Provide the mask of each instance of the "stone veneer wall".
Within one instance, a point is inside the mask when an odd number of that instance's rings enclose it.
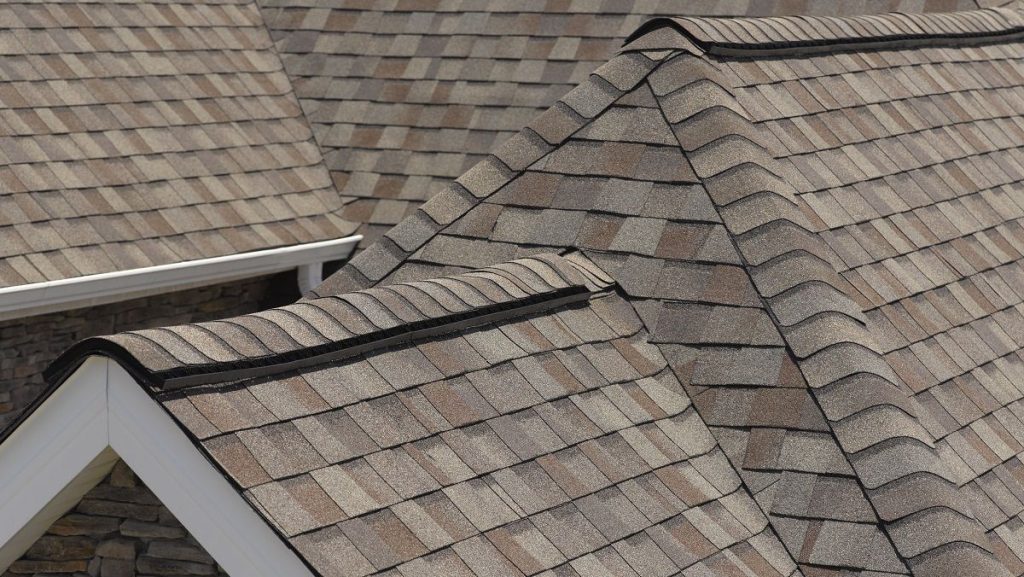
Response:
[[[27,575],[54,577],[212,576],[226,576],[226,574],[123,462],[119,461],[107,478],[89,492],[73,510],[60,519],[17,561],[4,573],[2,577],[23,577]]]
[[[283,304],[299,297],[293,272],[278,275],[203,287],[92,307],[0,322],[0,430],[40,394],[43,388],[42,371],[63,351],[84,338],[134,329],[202,321],[248,313]]]

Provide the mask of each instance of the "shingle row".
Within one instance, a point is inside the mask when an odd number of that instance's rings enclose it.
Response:
[[[341,205],[323,161],[255,5],[194,3],[81,5],[58,3],[5,4],[2,8],[0,107],[0,247],[0,286],[14,286],[343,237],[356,227],[336,214]]]
[[[586,308],[561,309],[442,339],[432,339],[344,363],[323,366],[288,377],[244,382],[242,387],[195,389],[164,396],[163,403],[203,441],[204,447],[247,492],[247,496],[323,574],[372,574],[394,567],[403,574],[438,570],[522,575],[574,569],[588,573],[602,566],[624,575],[661,575],[683,571],[754,569],[766,575],[789,575],[794,568],[765,532],[765,520],[736,477],[655,346],[648,344],[640,323],[626,302],[614,295],[593,299]]]

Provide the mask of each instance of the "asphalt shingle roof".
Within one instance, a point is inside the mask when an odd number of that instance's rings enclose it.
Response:
[[[769,528],[768,523],[638,317],[601,270],[579,254],[534,256],[459,275],[310,300],[280,309],[214,323],[133,332],[82,343],[91,352],[103,351],[127,363],[252,503],[321,575],[368,575],[393,569],[409,575],[531,575],[551,569],[589,574],[674,573],[682,569],[748,567],[763,575],[791,575],[795,566]],[[237,381],[243,370],[261,370],[262,375]],[[270,350],[276,365],[259,366]]]
[[[355,229],[334,212],[341,204],[256,6],[248,2],[103,3],[11,2],[0,6],[0,71],[0,287],[32,283],[341,237]]]
[[[57,377],[91,351],[116,355],[134,370],[266,517],[322,575],[841,575],[996,576],[1024,574],[1019,535],[1024,504],[1021,461],[1022,280],[1020,117],[1016,106],[1024,79],[1024,15],[1007,9],[939,16],[656,21],[570,93],[320,286],[315,297],[276,311],[205,327],[226,343],[221,361],[188,348],[188,327],[133,333],[84,344],[56,364]],[[378,294],[365,317],[381,331],[438,318],[410,290],[427,280],[450,291],[514,258],[558,271],[568,290],[552,276],[503,302],[504,316],[489,315],[503,294],[472,302],[458,322],[437,322],[415,342],[386,342],[372,326],[328,336],[343,316],[312,319],[313,310]],[[574,291],[572,303],[541,297],[554,291]]]
[[[434,0],[428,1],[324,2],[308,0],[259,0],[261,9],[338,189],[347,203],[342,215],[363,225],[359,231],[373,239],[403,220],[415,207],[438,192],[551,106],[615,53],[625,38],[650,17],[689,15],[767,16],[800,14],[845,15],[899,11],[948,11],[978,8],[975,0],[666,0],[567,2],[532,0]],[[1005,4],[1009,0],[982,0],[982,6]]]

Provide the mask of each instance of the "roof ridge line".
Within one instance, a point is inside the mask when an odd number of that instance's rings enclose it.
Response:
[[[364,311],[341,299],[344,295],[302,301],[274,309],[213,322],[235,320],[240,326],[237,335],[220,334],[223,343],[195,342],[205,323],[143,330],[83,340],[66,351],[46,369],[44,376],[51,387],[57,386],[90,355],[101,355],[114,359],[142,384],[163,391],[212,383],[267,376],[320,363],[331,362],[419,339],[574,304],[611,289],[614,283],[601,278],[594,265],[581,256],[548,254],[529,257],[442,278],[465,286],[468,293],[481,279],[473,273],[490,272],[514,264],[520,272],[518,284],[496,274],[488,281],[493,287],[486,292],[476,291],[476,302],[454,311],[441,305],[425,292],[419,302],[424,307],[403,311],[416,305],[406,298],[391,305],[375,299],[378,310]],[[251,343],[256,337],[244,325],[259,322],[282,335],[293,333],[298,346],[273,348],[263,343]],[[333,324],[319,343],[311,343],[301,335],[301,324],[308,321],[309,305],[314,305],[316,316]],[[265,315],[275,311],[296,317],[296,327],[284,327]],[[371,323],[366,319],[387,317],[397,320],[383,326]],[[274,351],[268,354],[246,354],[237,352],[258,348]],[[347,294],[355,295],[379,290],[379,287]],[[362,320],[355,319],[353,313],[362,315]],[[535,278],[527,278],[530,270]]]
[[[800,285],[814,280],[835,288],[845,300],[823,303],[818,313],[829,311],[844,314],[848,308],[861,309],[850,296],[834,264],[809,251],[807,245],[794,244],[782,227],[770,226],[782,220],[813,233],[807,218],[792,200],[795,190],[785,179],[737,190],[734,169],[739,166],[754,166],[773,174],[784,172],[777,169],[778,160],[768,152],[766,144],[750,140],[751,146],[731,155],[726,163],[708,162],[690,153],[690,162],[717,209],[767,193],[787,202],[754,202],[744,206],[742,211],[721,212],[723,222],[732,240],[740,241],[738,230],[745,237],[735,246],[773,323],[794,360],[845,459],[857,476],[858,483],[896,555],[912,571],[912,540],[907,534],[894,531],[893,524],[885,520],[876,508],[878,481],[884,474],[873,471],[871,455],[850,452],[852,429],[837,427],[839,420],[864,422],[863,410],[841,418],[822,401],[857,384],[845,381],[845,376],[867,372],[886,385],[877,392],[882,402],[901,410],[899,422],[885,422],[884,439],[893,442],[884,448],[885,457],[909,463],[906,471],[897,471],[899,477],[923,471],[940,471],[947,467],[933,447],[913,452],[903,440],[903,429],[921,424],[919,418],[904,411],[911,401],[898,376],[884,360],[871,334],[858,324],[838,331],[829,318],[819,314],[787,327],[778,319],[776,296]],[[713,71],[704,69],[709,59],[683,52],[665,61],[649,76],[658,83],[655,98],[663,107],[690,78],[704,73],[725,89],[698,105],[705,108],[721,105],[720,99],[734,99],[733,87],[719,70],[720,65],[712,61]],[[928,505],[942,502],[951,487],[947,484],[922,494],[918,507],[905,518],[919,519]],[[700,111],[674,122],[668,117],[674,135],[702,128],[694,123]],[[957,528],[965,534],[982,535],[982,526],[976,519],[967,521]],[[820,237],[810,234],[809,244],[819,245],[824,255],[833,252]],[[964,563],[993,563],[994,556],[976,555]],[[746,213],[758,212],[757,227],[747,228]],[[741,119],[752,124],[749,114]]]
[[[715,55],[752,56],[790,55],[843,50],[888,49],[939,45],[980,43],[1024,36],[1024,13],[1008,8],[987,8],[978,10],[945,13],[909,14],[897,12],[887,14],[843,17],[823,16],[747,17],[658,17],[645,22],[625,40],[620,52],[639,50],[679,49],[679,45],[663,37],[647,43],[641,40],[656,31],[671,29],[704,52]]]

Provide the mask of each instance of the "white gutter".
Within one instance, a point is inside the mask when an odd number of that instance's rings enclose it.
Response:
[[[320,281],[321,263],[348,257],[362,238],[361,234],[344,238],[162,265],[0,288],[0,320],[4,320],[125,300],[160,293],[254,277],[296,269],[300,286],[304,292]]]

